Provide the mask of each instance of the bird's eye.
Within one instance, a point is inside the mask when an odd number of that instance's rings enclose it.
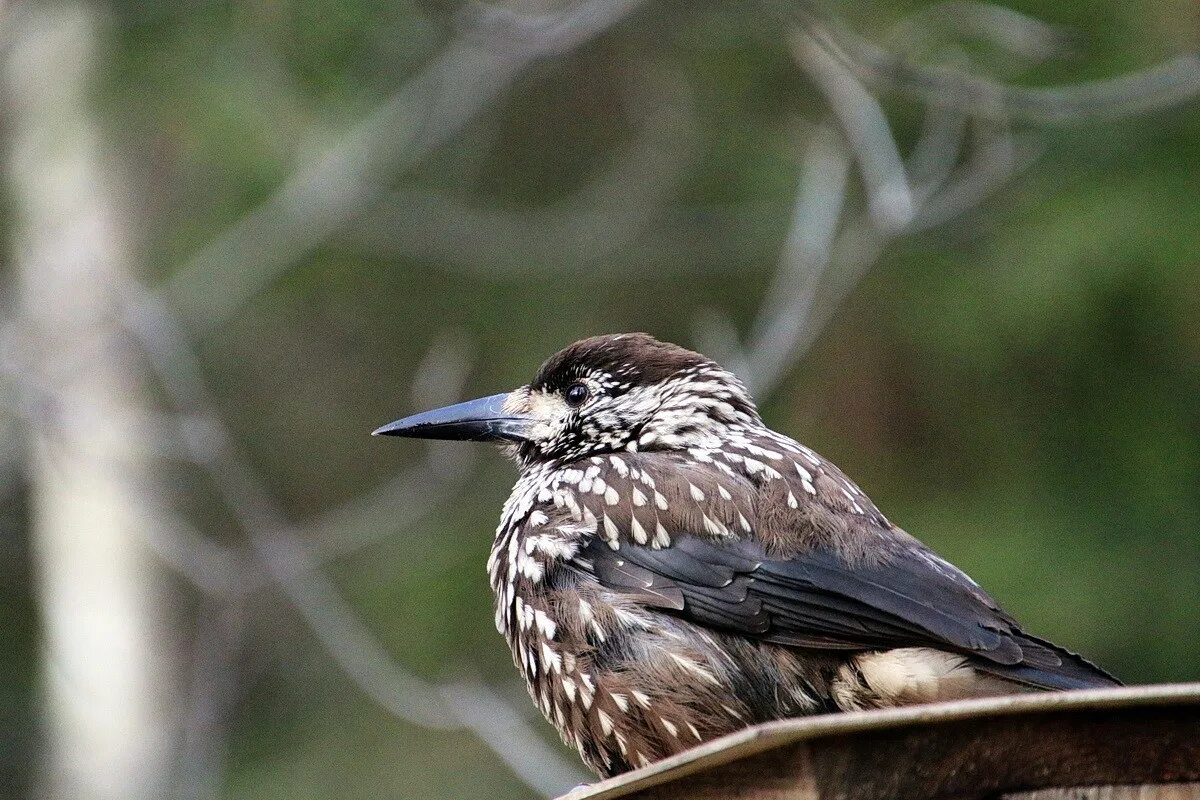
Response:
[[[572,407],[578,407],[584,404],[588,400],[590,393],[588,387],[582,383],[574,383],[565,391],[565,398],[568,405]]]

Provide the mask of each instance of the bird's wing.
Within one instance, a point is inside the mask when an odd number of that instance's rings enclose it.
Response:
[[[1007,678],[1047,688],[1075,688],[1116,683],[1079,657],[1023,633],[1014,621],[964,575],[919,549],[892,557],[886,563],[852,566],[833,553],[814,549],[785,560],[770,559],[757,544],[745,539],[720,542],[696,535],[680,535],[662,549],[622,542],[616,550],[595,538],[576,556],[576,563],[609,589],[637,594],[644,603],[703,626],[779,644],[816,649],[868,650],[923,646],[965,654],[980,668]]]
[[[964,654],[981,668],[1017,681],[1050,688],[1075,688],[1116,682],[1077,656],[1026,634],[972,579],[875,514],[859,515],[860,536],[874,540],[872,552],[856,557],[828,536],[796,536],[797,545],[786,556],[770,550],[756,528],[763,510],[743,506],[734,481],[721,484],[733,488],[724,508],[709,497],[719,491],[698,472],[679,473],[675,464],[670,471],[643,466],[641,471],[652,476],[655,496],[664,498],[654,511],[654,521],[637,522],[642,534],[635,540],[628,531],[647,504],[629,508],[584,494],[582,503],[604,517],[597,535],[574,558],[576,565],[611,590],[639,595],[640,601],[703,626],[784,645],[820,649],[869,650],[924,646]],[[658,542],[644,535],[647,529],[664,534]],[[802,526],[811,516],[796,514],[793,523]],[[682,480],[688,488],[667,487],[669,480]],[[737,531],[735,520],[745,521],[750,531]],[[744,484],[742,492],[754,491],[753,484]]]
[[[623,541],[616,550],[594,538],[577,559],[606,587],[622,591],[667,592],[683,601],[662,605],[697,623],[775,642],[807,647],[851,649],[928,645],[977,654],[1001,664],[1019,663],[1022,651],[1012,638],[1013,624],[997,608],[942,570],[933,570],[917,555],[893,557],[885,564],[852,567],[830,552],[815,548],[786,560],[771,559],[756,542],[746,539],[719,541],[686,534],[676,535],[668,548],[655,549]]]

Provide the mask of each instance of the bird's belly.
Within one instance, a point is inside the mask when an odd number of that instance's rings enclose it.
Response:
[[[840,710],[857,710],[865,708],[881,708],[1015,693],[1034,690],[976,670],[969,660],[961,655],[925,647],[908,647],[853,654],[840,670],[832,685],[834,700]]]
[[[604,590],[585,586],[566,592],[545,589],[514,602],[517,623],[507,631],[514,658],[538,707],[569,745],[577,748],[585,762],[602,776],[624,772],[757,722],[823,711],[826,678],[835,667],[819,655],[806,658],[784,648],[711,632]]]

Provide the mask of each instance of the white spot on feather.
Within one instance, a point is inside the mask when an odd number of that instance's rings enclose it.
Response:
[[[557,673],[561,672],[561,656],[548,646],[547,642],[541,642],[541,651],[543,663],[547,666],[548,670]]]
[[[631,532],[634,539],[638,544],[646,544],[648,540],[648,535],[641,523],[638,520],[636,516],[631,516]]]
[[[801,478],[805,491],[813,495],[817,494],[813,481],[813,476],[809,471],[797,462],[793,462],[797,472]]]
[[[715,685],[720,685],[720,683],[712,673],[693,660],[684,656],[674,653],[668,652],[669,657],[685,670],[690,672]]]
[[[650,628],[649,623],[639,615],[623,607],[613,605],[611,609],[614,616],[619,622],[627,627],[645,630]]]
[[[534,583],[538,583],[542,578],[544,574],[544,566],[537,560],[521,552],[516,561],[516,565],[518,572]]]
[[[578,687],[581,704],[585,710],[589,709],[592,703],[595,692],[595,687],[590,675],[587,673],[580,673],[579,676],[581,682]]]
[[[515,614],[520,625],[523,629],[528,629],[532,624],[532,616],[528,617],[528,622],[526,621],[525,612],[526,607],[522,598],[518,596],[515,600],[514,605]]]
[[[604,535],[610,546],[614,549],[618,548],[619,529],[616,524],[606,513],[603,517],[604,529]]]
[[[706,515],[702,515],[703,523],[705,530],[715,536],[726,536],[730,535],[730,531],[720,522],[712,519]]]
[[[819,457],[809,448],[803,445],[798,445],[801,453],[806,460],[813,466],[819,466],[820,462]]]
[[[584,513],[572,492],[568,491],[556,493],[555,498],[556,505],[565,505],[570,511],[574,520],[581,521],[584,519]]]
[[[555,639],[556,627],[555,623],[543,610],[537,609],[534,612],[534,619],[538,628],[547,639]]]

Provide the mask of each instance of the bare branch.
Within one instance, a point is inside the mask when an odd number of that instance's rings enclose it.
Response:
[[[513,58],[531,59],[568,53],[614,26],[642,4],[642,0],[607,0],[607,2],[581,2],[564,11],[544,14],[526,14],[496,3],[470,2],[460,13],[459,24],[465,36],[484,42],[491,48],[500,52],[511,52]]]
[[[176,796],[184,800],[216,800],[221,793],[230,723],[237,697],[238,664],[244,647],[246,611],[241,600],[207,598],[200,604],[191,651],[192,662],[190,707],[185,718]]]
[[[220,235],[179,269],[164,290],[191,329],[200,333],[217,326],[361,210],[384,196],[386,178],[416,165],[489,106],[531,64],[543,57],[564,53],[597,36],[635,10],[645,0],[585,0],[558,14],[528,17],[498,8],[475,6],[464,16],[460,32],[430,65],[316,161],[301,167],[275,194]]]
[[[977,208],[1015,175],[1022,172],[1034,163],[1044,148],[1024,139],[1018,140],[1006,126],[986,120],[976,120],[973,124],[973,145],[971,159],[957,171],[956,175],[925,197],[910,228],[911,233],[932,229]]]
[[[774,282],[765,295],[766,308],[755,321],[747,358],[745,378],[754,392],[769,393],[795,360],[798,343],[810,339],[809,319],[821,279],[830,263],[831,248],[839,226],[851,158],[837,134],[828,128],[818,128],[811,141],[805,160],[788,235]]]
[[[968,117],[962,109],[945,103],[931,102],[927,105],[920,135],[907,161],[916,203],[921,204],[933,193],[940,189],[950,177],[959,161],[965,135],[968,129]]]
[[[890,231],[900,230],[912,220],[915,212],[905,168],[885,114],[877,101],[848,70],[811,36],[801,29],[793,31],[791,42],[794,56],[811,77],[828,101],[831,112],[838,121],[854,153],[866,186],[872,218],[880,228]]]
[[[492,730],[485,718],[499,713],[506,719],[518,713],[496,702],[481,706],[466,700],[450,706],[438,687],[413,674],[396,661],[322,571],[314,553],[298,535],[226,431],[181,328],[160,298],[133,283],[124,286],[126,319],[149,356],[151,365],[180,413],[206,418],[213,430],[220,431],[206,466],[207,474],[238,521],[251,548],[264,569],[298,613],[327,654],[354,683],[383,709],[405,721],[432,730]],[[559,757],[547,762],[550,753],[540,741],[490,736],[482,740],[532,788],[549,796],[564,786],[547,786],[547,776],[560,776],[572,771]]]
[[[493,690],[481,681],[471,680],[446,684],[441,687],[441,694],[447,703],[481,740],[485,742],[532,788],[546,796],[558,796],[566,788],[576,786],[586,780],[581,771],[572,765],[568,766],[554,748],[546,744],[523,716]],[[527,744],[527,754],[521,759],[512,759],[513,751],[508,742],[512,739],[519,739]]]
[[[925,100],[954,103],[975,116],[987,118],[1007,118],[1048,125],[1077,123],[1101,119],[1116,119],[1173,107],[1200,95],[1200,55],[1185,54],[1146,69],[1113,78],[1067,85],[1034,88],[1013,86],[950,67],[930,66],[912,63],[906,55],[890,51],[862,37],[836,19],[819,19],[805,11],[795,11],[793,15],[802,20],[804,30],[865,83],[910,92]]]
[[[217,543],[197,530],[188,522],[177,515],[168,516],[169,524],[145,533],[145,542],[157,557],[204,594],[220,598],[233,599],[243,596],[261,586],[264,580],[260,572],[246,554],[235,548]]]
[[[532,270],[576,270],[600,260],[611,269],[613,255],[633,244],[649,227],[658,225],[662,209],[694,159],[699,140],[689,86],[678,75],[657,66],[642,65],[627,72],[634,78],[628,92],[629,117],[638,127],[634,140],[595,178],[568,197],[548,207],[514,210],[477,206],[418,189],[404,189],[393,193],[380,204],[379,212],[365,215],[361,223],[352,224],[344,240],[354,247],[385,253],[436,260],[497,278]],[[635,258],[628,263],[637,270],[645,263]]]
[[[972,0],[948,0],[919,9],[907,17],[891,31],[888,38],[909,53],[921,50],[934,31],[944,28],[960,36],[969,36],[983,40],[1002,51],[1008,56],[1014,56],[1021,67],[1039,63],[1067,52],[1075,37],[1069,29],[1049,23],[1004,6]]]
[[[468,484],[476,469],[476,450],[431,440],[425,447],[425,456],[417,465],[406,468],[373,489],[301,525],[298,532],[305,541],[310,542],[316,558],[322,562],[357,551],[414,524],[435,511]],[[463,331],[451,330],[436,336],[414,374],[412,393],[415,408],[432,408],[458,400],[471,367],[470,344]]]
[[[783,13],[804,23],[792,36],[793,53],[826,98],[850,146],[867,189],[869,216],[844,221],[835,242],[845,185],[834,186],[806,166],[780,267],[756,320],[750,345],[742,352],[727,318],[708,316],[709,329],[727,331],[711,344],[720,345],[760,394],[771,390],[790,366],[805,352],[893,237],[928,230],[978,207],[985,199],[1035,159],[1039,149],[1012,134],[1010,117],[1045,123],[1076,121],[1101,116],[1121,116],[1173,105],[1200,93],[1200,59],[1191,54],[1139,73],[1077,86],[1026,89],[975,76],[961,68],[919,66],[856,35],[838,19],[818,19],[811,10],[789,6]],[[1063,32],[1020,14],[985,3],[961,0],[913,14],[892,35],[911,51],[922,48],[935,21],[991,41],[1017,60],[1035,61],[1060,52],[1066,40]],[[859,79],[877,86],[901,86],[926,99],[925,127],[906,165],[902,159],[883,110]],[[966,130],[975,137],[966,164],[959,164]]]
[[[747,353],[741,343],[736,324],[727,312],[717,308],[703,307],[697,311],[692,321],[691,330],[698,350],[707,354],[744,380],[749,385],[753,383]]]

